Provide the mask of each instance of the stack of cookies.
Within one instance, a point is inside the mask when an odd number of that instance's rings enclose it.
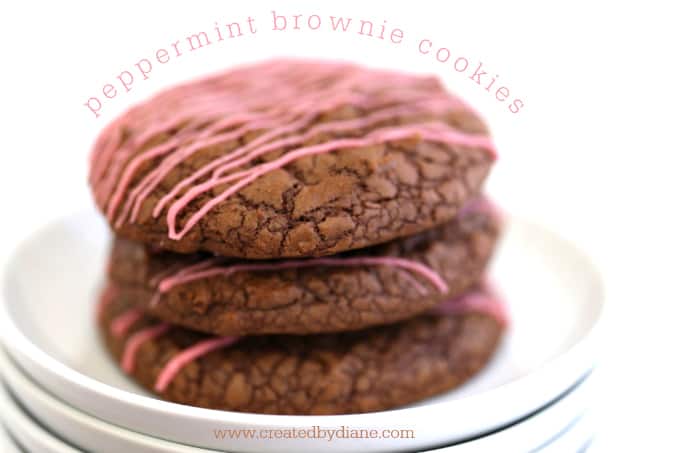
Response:
[[[99,303],[98,319],[106,345],[125,372],[142,385],[167,400],[214,409],[280,414],[332,414],[376,411],[411,403],[457,387],[484,367],[497,346],[506,321],[502,306],[483,278],[499,234],[499,217],[480,191],[496,155],[481,118],[462,101],[448,93],[436,78],[369,69],[338,62],[275,60],[241,68],[175,87],[129,110],[106,127],[92,149],[90,180],[96,201],[115,232],[106,285]]]

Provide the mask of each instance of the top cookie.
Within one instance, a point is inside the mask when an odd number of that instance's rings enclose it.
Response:
[[[453,219],[465,201],[478,194],[496,154],[481,119],[459,99],[446,92],[435,78],[361,68],[350,64],[308,61],[278,60],[249,66],[172,88],[135,107],[108,125],[96,142],[91,155],[90,183],[97,203],[118,235],[180,253],[209,251],[219,255],[255,259],[327,255],[376,244],[418,232]]]

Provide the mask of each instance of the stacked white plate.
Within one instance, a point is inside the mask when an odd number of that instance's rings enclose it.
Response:
[[[123,375],[100,343],[94,319],[95,296],[103,278],[109,238],[108,230],[95,212],[88,212],[52,223],[27,239],[16,252],[6,271],[0,311],[0,332],[7,355],[0,355],[0,369],[7,392],[1,392],[2,420],[11,437],[30,452],[125,452],[396,451],[482,452],[575,451],[582,449],[593,435],[592,413],[589,409],[594,384],[590,373],[597,361],[604,296],[600,278],[587,256],[573,245],[539,226],[517,219],[510,221],[490,275],[506,298],[513,322],[498,353],[481,374],[459,389],[415,405],[396,410],[365,414],[333,416],[279,416],[217,411],[174,404],[154,398]],[[341,433],[376,430],[397,434],[389,438],[299,438],[261,439],[265,434],[273,437],[297,430],[317,431],[330,428]]]

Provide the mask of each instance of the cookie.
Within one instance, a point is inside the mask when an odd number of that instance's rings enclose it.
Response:
[[[396,238],[411,235],[453,219],[467,199],[477,195],[495,158],[495,149],[479,116],[459,99],[448,93],[436,78],[368,69],[344,63],[277,60],[249,66],[172,88],[129,110],[106,127],[92,149],[89,180],[98,206],[104,212],[117,235],[179,253],[206,251],[222,256],[259,259],[323,256],[382,243]]]
[[[479,280],[492,254],[499,232],[499,219],[489,203],[482,199],[469,203],[453,221],[419,234],[369,248],[317,259],[244,262],[201,254],[189,255],[155,251],[139,243],[121,239],[115,239],[110,261],[109,277],[138,309],[138,316],[145,312],[170,323],[218,335],[243,335],[280,333],[301,334],[345,331],[394,322],[414,316],[449,298],[459,295]]]
[[[161,322],[147,316],[141,317],[124,329],[117,328],[117,321],[125,317],[133,307],[116,286],[109,286],[103,294],[100,307],[100,327],[107,346],[124,371],[142,386],[169,401],[214,409],[273,414],[341,414],[385,410],[421,400],[457,387],[474,375],[487,363],[497,346],[507,319],[500,301],[491,293],[478,288],[457,299],[445,302],[430,312],[400,323],[352,332],[306,336],[285,335],[238,337],[209,336]]]

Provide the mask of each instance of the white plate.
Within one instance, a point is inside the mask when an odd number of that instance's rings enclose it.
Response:
[[[595,421],[591,413],[592,412],[588,412],[571,425],[567,431],[556,439],[537,452],[541,453],[584,453],[596,435],[596,428]]]
[[[423,448],[450,443],[482,434],[525,416],[553,399],[572,385],[593,366],[597,354],[598,322],[604,301],[603,291],[598,274],[588,257],[568,242],[538,226],[517,219],[510,221],[491,274],[507,298],[513,323],[497,355],[483,372],[460,389],[407,408],[366,414],[337,416],[274,416],[210,410],[175,404],[154,398],[123,375],[100,344],[94,321],[95,296],[103,276],[109,238],[108,230],[97,213],[89,211],[51,224],[31,236],[19,247],[8,266],[0,311],[0,333],[10,354],[36,381],[62,400],[85,412],[117,425],[173,441],[209,448],[249,451],[313,450],[323,448],[327,451],[388,451]],[[405,429],[414,431],[416,439],[346,439],[330,442],[323,439],[304,439],[261,442],[241,438],[227,443],[213,435],[213,429],[302,428],[316,425],[326,428],[345,426],[360,429]]]
[[[22,453],[21,451],[4,427],[5,426],[0,426],[0,451],[7,453]],[[2,403],[0,403],[0,407],[4,408],[6,406],[2,406]],[[2,421],[2,417],[0,415],[0,421]]]
[[[538,451],[558,451],[556,446],[563,445],[568,442],[562,438],[566,436],[570,439],[577,438],[576,434],[570,434],[587,412],[594,390],[594,379],[587,377],[572,390],[549,406],[518,423],[492,434],[473,440],[459,444],[426,451],[432,453],[474,453],[487,452],[524,453]]]
[[[209,450],[180,444],[152,437],[112,425],[75,409],[54,397],[32,381],[0,350],[0,373],[5,383],[15,397],[35,419],[65,440],[83,450],[101,453],[118,453],[123,452],[146,453],[191,453],[216,452],[216,450]]]
[[[25,413],[10,396],[4,386],[0,384],[0,406],[3,409],[1,414],[4,425],[9,432],[20,444],[24,448],[29,452],[52,453],[79,453],[79,451],[60,440],[40,426]]]
[[[161,452],[194,453],[216,451],[182,445],[141,434],[112,425],[78,411],[55,398],[39,387],[26,376],[8,359],[4,353],[0,351],[0,369],[6,383],[16,397],[30,413],[51,430],[72,444],[86,451],[96,451],[100,453],[118,453],[124,451],[139,453]],[[589,377],[553,404],[524,420],[496,433],[454,446],[427,451],[453,453],[475,453],[496,451],[525,453],[558,442],[565,443],[564,437],[575,428],[575,422],[586,412],[593,389],[593,379]]]

